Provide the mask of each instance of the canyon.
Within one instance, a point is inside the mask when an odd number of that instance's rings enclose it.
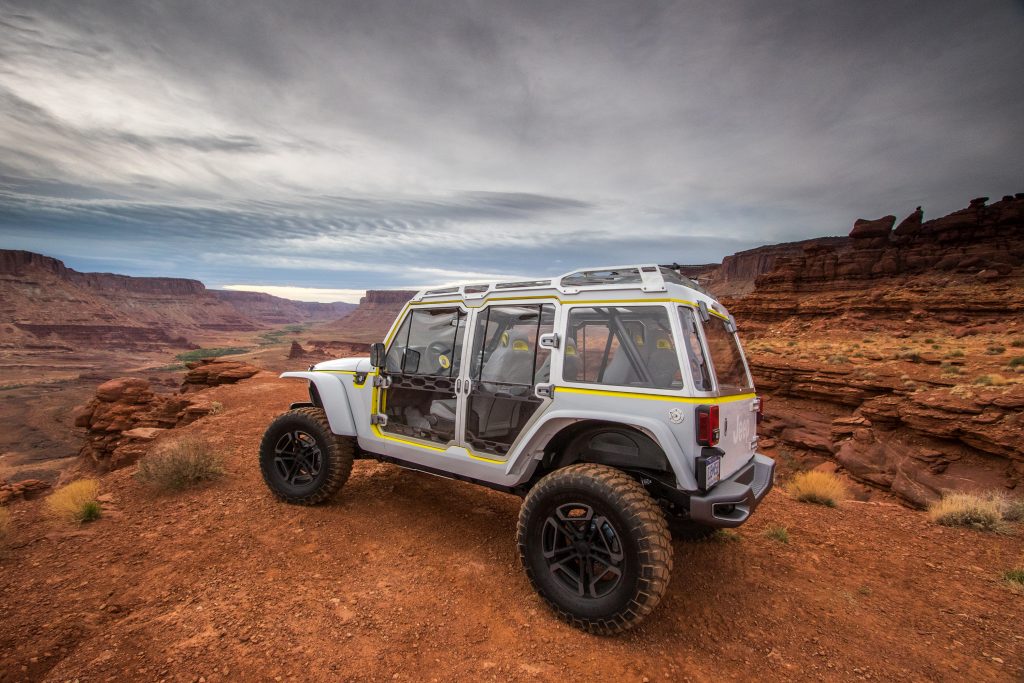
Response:
[[[98,384],[123,374],[142,375],[157,391],[175,392],[183,365],[176,357],[205,348],[251,350],[295,334],[294,330],[322,321],[337,320],[356,308],[355,304],[297,302],[261,293],[211,290],[197,280],[167,277],[135,277],[105,273],[85,273],[69,268],[58,259],[26,251],[0,250],[0,426],[0,479],[18,480],[31,479],[52,480],[77,459],[82,440],[74,424],[74,407],[89,401]]]

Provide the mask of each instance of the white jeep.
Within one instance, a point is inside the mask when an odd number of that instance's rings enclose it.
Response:
[[[773,484],[774,461],[756,452],[759,405],[733,320],[724,307],[676,269],[652,264],[577,271],[554,279],[465,285],[421,291],[408,303],[382,343],[372,345],[370,357],[333,360],[281,376],[309,381],[310,402],[297,404],[270,424],[260,446],[260,467],[268,487],[288,503],[315,504],[332,497],[346,481],[355,458],[372,458],[526,497],[519,516],[518,545],[525,570],[536,591],[566,621],[595,633],[614,633],[633,627],[657,605],[666,589],[672,565],[671,536],[694,539],[745,522]]]

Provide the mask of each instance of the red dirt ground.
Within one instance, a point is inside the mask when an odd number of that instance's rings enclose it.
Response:
[[[487,680],[872,680],[895,681],[1024,680],[1024,595],[1002,580],[1003,571],[1024,563],[1024,529],[1004,536],[933,526],[924,515],[892,504],[845,502],[837,510],[797,503],[776,489],[753,519],[733,537],[694,544],[675,543],[675,571],[665,600],[642,626],[619,638],[591,636],[557,622],[534,594],[520,568],[514,542],[518,498],[363,460],[336,501],[318,508],[291,507],[274,500],[260,480],[255,458],[260,434],[271,417],[304,396],[305,386],[263,373],[245,383],[208,390],[226,409],[163,438],[200,432],[224,455],[228,473],[219,483],[177,495],[151,495],[123,469],[101,479],[107,502],[102,520],[79,528],[57,527],[41,518],[41,500],[11,505],[13,533],[0,557],[0,680],[80,681]],[[788,545],[765,536],[768,527],[787,527]]]

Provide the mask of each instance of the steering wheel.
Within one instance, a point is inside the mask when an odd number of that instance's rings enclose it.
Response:
[[[428,344],[427,349],[429,361],[432,365],[440,370],[448,370],[454,361],[451,357],[451,349],[444,341],[435,341]],[[444,365],[441,360],[442,356],[447,359],[447,365]]]

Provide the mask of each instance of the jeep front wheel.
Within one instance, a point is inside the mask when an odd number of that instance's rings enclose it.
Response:
[[[354,444],[352,438],[333,434],[323,410],[311,407],[304,407],[282,414],[269,425],[262,439],[259,456],[261,473],[268,487],[279,499],[292,504],[313,505],[325,501],[339,491],[350,475],[354,457]]]
[[[667,588],[672,565],[670,537],[662,511],[639,483],[623,472],[603,465],[577,464],[553,472],[536,484],[525,499],[519,517],[518,544],[523,565],[534,588],[561,619],[593,633],[606,634],[622,632],[636,625],[658,604]]]

